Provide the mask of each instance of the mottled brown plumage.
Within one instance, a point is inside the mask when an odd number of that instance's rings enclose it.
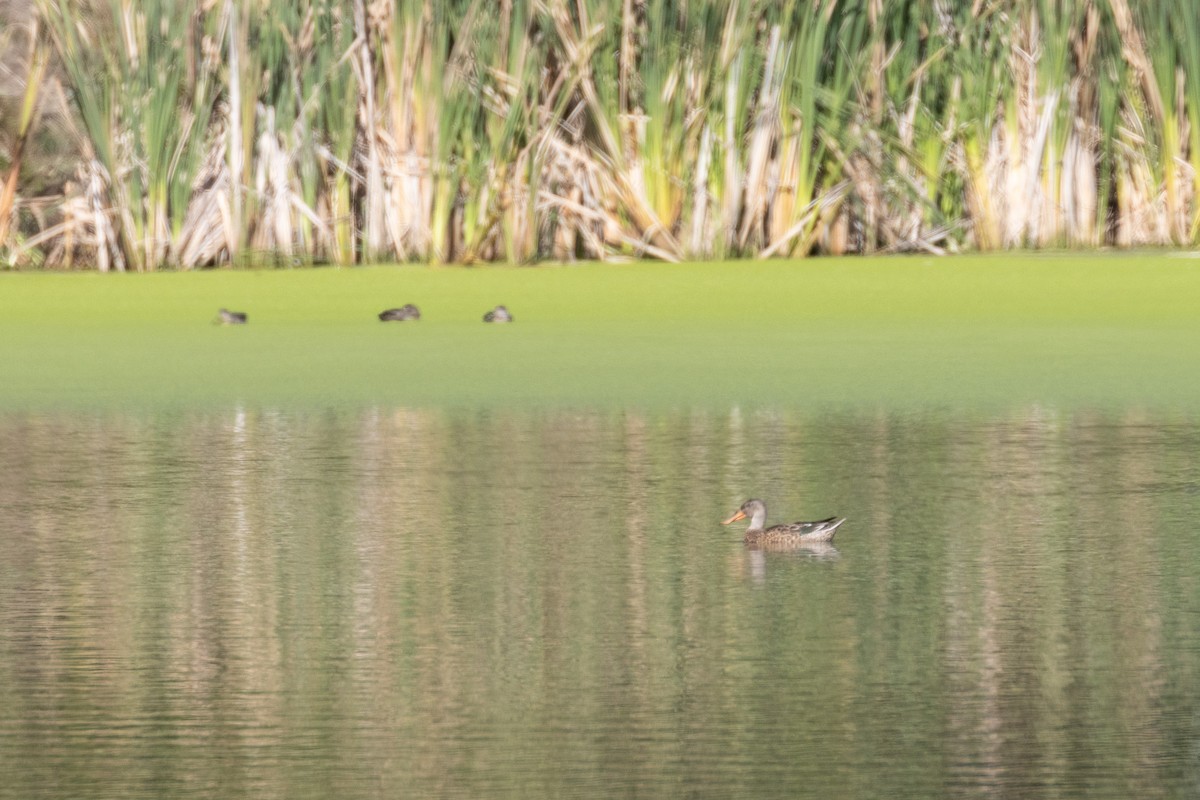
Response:
[[[420,311],[416,305],[409,303],[402,307],[386,309],[378,314],[378,318],[383,322],[394,321],[398,322],[411,320],[419,321],[421,317]]]
[[[502,305],[498,305],[493,309],[485,313],[482,320],[487,323],[506,323],[515,321],[515,317],[510,313],[506,307]]]
[[[846,519],[832,516],[823,520],[782,524],[764,528],[767,513],[765,503],[757,499],[752,499],[745,502],[734,515],[722,523],[727,525],[742,519],[750,518],[750,524],[744,535],[744,543],[749,546],[772,547],[802,546],[811,544],[832,542],[837,529]]]

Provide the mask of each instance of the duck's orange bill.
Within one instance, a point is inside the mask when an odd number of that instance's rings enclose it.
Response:
[[[728,519],[721,524],[727,525],[732,523],[746,518],[746,514],[741,509]]]

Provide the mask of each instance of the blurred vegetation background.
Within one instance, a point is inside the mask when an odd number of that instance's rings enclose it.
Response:
[[[1200,0],[278,0],[0,0],[0,264],[143,271],[231,264],[529,261],[647,257],[669,260],[1030,247],[1193,245],[1200,239]]]

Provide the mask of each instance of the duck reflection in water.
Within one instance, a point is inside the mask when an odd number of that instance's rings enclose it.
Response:
[[[840,552],[835,546],[825,543],[816,543],[803,546],[786,548],[763,546],[746,548],[740,553],[751,580],[757,584],[764,583],[767,577],[768,567],[768,559],[774,560],[778,567],[781,563],[776,559],[800,559],[818,562],[832,562],[840,559]]]

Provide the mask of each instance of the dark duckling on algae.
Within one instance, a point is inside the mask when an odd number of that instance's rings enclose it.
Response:
[[[506,323],[516,321],[513,316],[504,305],[499,305],[484,314],[483,319],[484,323]]]
[[[386,309],[378,314],[378,318],[382,321],[419,321],[421,317],[420,311],[416,305],[410,303],[401,307]]]

